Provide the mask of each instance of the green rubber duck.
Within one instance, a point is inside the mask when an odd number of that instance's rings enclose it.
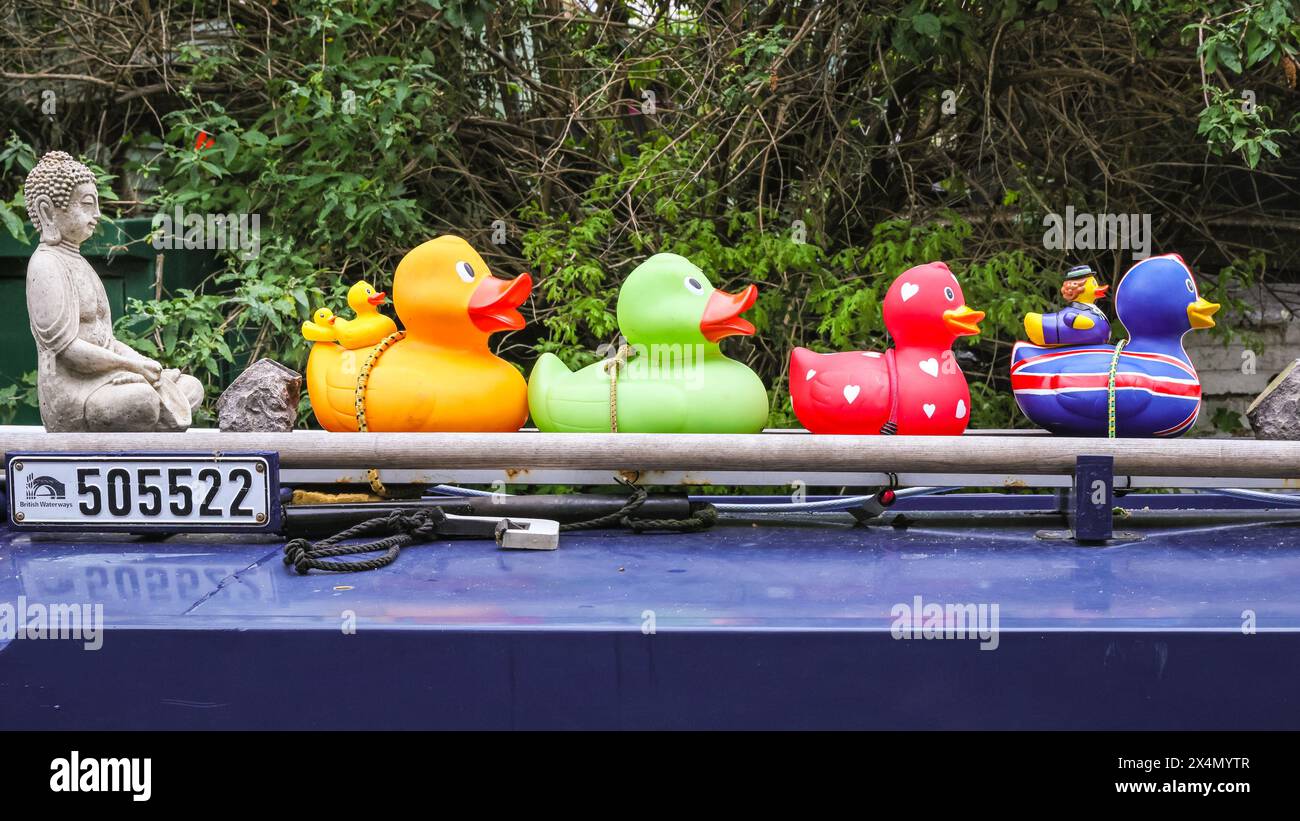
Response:
[[[572,373],[554,354],[543,354],[532,371],[527,391],[533,423],[544,432],[759,433],[767,422],[769,399],[761,379],[747,366],[720,353],[719,341],[728,336],[753,334],[755,327],[739,315],[755,304],[758,289],[752,284],[736,295],[715,288],[700,269],[682,256],[661,252],[638,266],[621,286],[616,314],[622,336],[627,340],[617,355]],[[617,373],[616,390],[611,390],[611,370]]]

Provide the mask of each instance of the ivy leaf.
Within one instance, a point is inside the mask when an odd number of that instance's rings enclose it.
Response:
[[[1218,45],[1215,51],[1218,57],[1218,61],[1230,69],[1235,73],[1241,73],[1243,69],[1235,47],[1230,43],[1222,40]]]
[[[933,40],[937,40],[941,33],[941,24],[939,18],[933,14],[923,13],[914,16],[912,19],[912,27],[916,32]]]
[[[14,238],[20,242],[26,242],[26,235],[24,223],[15,213],[6,202],[0,201],[0,221],[2,221],[5,227]]]

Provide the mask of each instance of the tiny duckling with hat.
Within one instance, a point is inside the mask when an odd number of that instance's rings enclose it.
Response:
[[[1061,294],[1070,304],[1059,312],[1046,314],[1026,313],[1023,321],[1026,334],[1035,345],[1049,347],[1068,345],[1106,344],[1110,337],[1110,325],[1106,316],[1095,303],[1107,294],[1109,286],[1099,284],[1094,271],[1086,264],[1070,268],[1061,287]]]

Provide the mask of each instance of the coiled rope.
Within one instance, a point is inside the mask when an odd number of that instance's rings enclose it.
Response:
[[[410,512],[397,511],[359,523],[339,533],[314,543],[304,538],[294,539],[285,545],[283,563],[294,567],[299,574],[306,574],[312,569],[335,572],[364,571],[378,569],[393,563],[400,554],[401,549],[417,541],[431,541],[438,535],[439,525],[446,519],[442,509],[434,507]],[[344,546],[339,542],[377,532],[385,532],[391,535],[374,541]],[[335,561],[337,556],[385,551],[384,556],[358,561]]]

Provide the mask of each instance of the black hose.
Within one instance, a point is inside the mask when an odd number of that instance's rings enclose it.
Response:
[[[567,494],[563,495],[511,495],[471,497],[426,498],[421,500],[311,505],[287,505],[283,508],[282,531],[291,538],[331,534],[361,522],[395,513],[412,513],[435,508],[452,515],[547,519],[565,524],[591,521],[620,513],[628,502],[627,497],[598,494]],[[706,505],[693,503],[684,495],[656,495],[647,496],[635,511],[638,518],[657,520],[687,520]]]

